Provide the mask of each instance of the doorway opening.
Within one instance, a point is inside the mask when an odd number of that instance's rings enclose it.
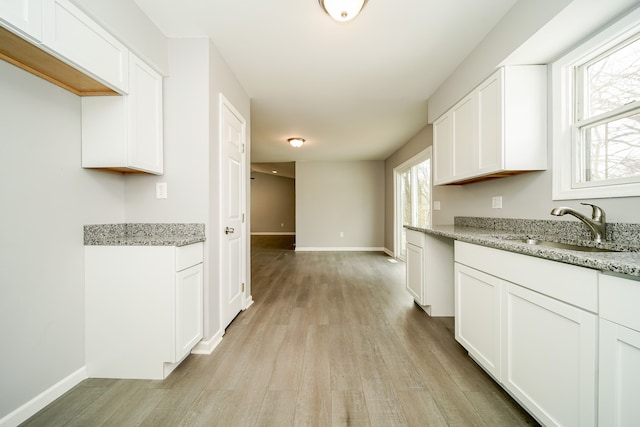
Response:
[[[252,249],[274,249],[295,250],[295,218],[296,214],[295,205],[295,162],[285,162],[283,163],[252,163],[251,168],[251,243]]]

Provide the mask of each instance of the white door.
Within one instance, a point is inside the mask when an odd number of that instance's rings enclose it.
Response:
[[[221,309],[222,325],[225,329],[243,308],[245,287],[245,270],[246,260],[244,219],[245,205],[245,155],[244,150],[246,134],[246,121],[221,94],[221,192],[220,196],[222,237],[221,258]]]

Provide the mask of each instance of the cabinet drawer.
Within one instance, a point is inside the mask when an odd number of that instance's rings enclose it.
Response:
[[[638,303],[640,300],[640,280],[600,273],[599,277],[600,285],[600,316],[611,321],[635,330],[640,332],[640,313],[638,310]]]
[[[423,248],[424,246],[424,239],[425,233],[408,229],[406,231],[406,239],[407,243],[411,244],[418,247]]]
[[[463,242],[455,241],[455,260],[460,263],[530,289],[595,313],[598,309],[598,271],[535,257]]]
[[[176,271],[180,271],[197,264],[203,262],[203,243],[197,243],[189,245],[176,248]]]

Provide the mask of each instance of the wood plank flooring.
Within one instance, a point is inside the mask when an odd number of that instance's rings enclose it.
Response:
[[[413,302],[404,289],[404,263],[391,263],[385,254],[354,252],[295,252],[270,242],[255,242],[252,251],[252,276],[254,305],[237,317],[227,330],[222,342],[211,355],[191,355],[165,381],[87,379],[26,422],[25,426],[506,426],[538,425],[472,361],[453,338],[453,318],[430,318]]]

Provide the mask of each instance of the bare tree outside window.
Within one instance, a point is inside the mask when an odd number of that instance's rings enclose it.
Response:
[[[583,88],[582,107],[577,110],[582,112],[579,123],[581,136],[582,168],[580,181],[587,182],[616,180],[640,177],[640,38],[633,41],[624,43],[607,52],[581,67],[584,84]]]

